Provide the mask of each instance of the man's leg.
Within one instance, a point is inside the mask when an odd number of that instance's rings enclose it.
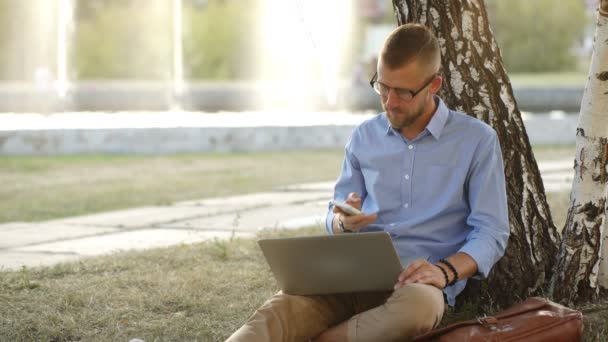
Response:
[[[335,341],[346,340],[351,342],[370,341],[401,341],[408,340],[431,329],[439,324],[445,309],[445,305],[442,291],[433,286],[422,284],[409,284],[394,291],[383,304],[362,312],[349,320],[325,332],[319,337],[317,341]],[[378,298],[372,297],[367,303],[363,294],[361,303],[364,309],[366,304],[372,303]]]
[[[367,341],[404,341],[426,332],[437,326],[441,321],[445,308],[443,293],[440,289],[430,285],[413,283],[405,286],[394,291],[384,304],[356,315],[348,321],[348,340],[352,342]]]
[[[378,292],[370,292],[353,294],[354,298],[354,311],[353,315],[366,311],[379,306],[385,303],[392,293],[392,291],[380,291]],[[325,331],[319,336],[312,340],[314,342],[327,342],[348,341],[348,320]]]
[[[350,318],[354,313],[353,296],[348,294],[340,295],[310,296],[297,296],[284,294],[279,292],[259,308],[249,319],[246,323],[229,338],[227,342],[245,341],[249,342],[262,341],[306,341],[335,325]]]

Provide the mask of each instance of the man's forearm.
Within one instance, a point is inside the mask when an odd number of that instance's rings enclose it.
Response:
[[[478,270],[477,264],[473,258],[467,254],[462,252],[459,252],[445,259],[454,266],[458,275],[458,280],[465,279],[470,277],[476,274]],[[455,276],[454,272],[446,265],[439,263],[440,268],[441,267],[445,269],[448,275],[448,279],[451,284]]]

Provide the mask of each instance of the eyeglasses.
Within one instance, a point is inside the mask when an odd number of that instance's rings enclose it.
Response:
[[[411,100],[424,89],[436,78],[437,74],[433,74],[426,83],[416,91],[411,90],[402,88],[393,88],[386,85],[382,83],[377,81],[377,71],[370,81],[370,85],[378,95],[387,96],[392,88],[396,93],[400,99],[407,102]]]

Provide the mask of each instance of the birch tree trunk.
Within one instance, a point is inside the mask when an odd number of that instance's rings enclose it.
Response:
[[[608,39],[608,0],[603,0],[602,5],[607,13],[598,15],[595,37],[594,47],[588,79],[582,100],[576,137],[576,146],[575,175],[570,197],[571,201],[566,223],[562,233],[563,238],[560,248],[555,275],[551,281],[549,290],[553,293],[555,298],[563,302],[573,303],[593,300],[599,293],[600,287],[604,289],[608,288],[608,264],[605,259],[608,254],[608,244],[603,243],[606,238],[604,233],[606,226],[606,201],[608,190]]]
[[[494,268],[488,280],[481,283],[481,289],[467,286],[467,290],[459,299],[487,294],[492,301],[504,306],[530,295],[542,294],[543,287],[550,278],[555,260],[559,238],[550,214],[540,173],[532,151],[512,89],[501,59],[500,52],[489,26],[487,12],[483,0],[392,0],[399,25],[412,22],[424,23],[434,31],[440,42],[442,53],[442,70],[445,81],[441,96],[449,107],[479,118],[492,126],[496,131],[500,140],[505,166],[511,235],[505,255]]]

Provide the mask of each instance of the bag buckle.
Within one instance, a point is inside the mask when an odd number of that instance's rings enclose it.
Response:
[[[492,331],[496,331],[499,329],[495,326],[498,324],[498,319],[492,316],[486,316],[484,315],[483,317],[479,317],[477,318],[477,322],[482,326]]]

